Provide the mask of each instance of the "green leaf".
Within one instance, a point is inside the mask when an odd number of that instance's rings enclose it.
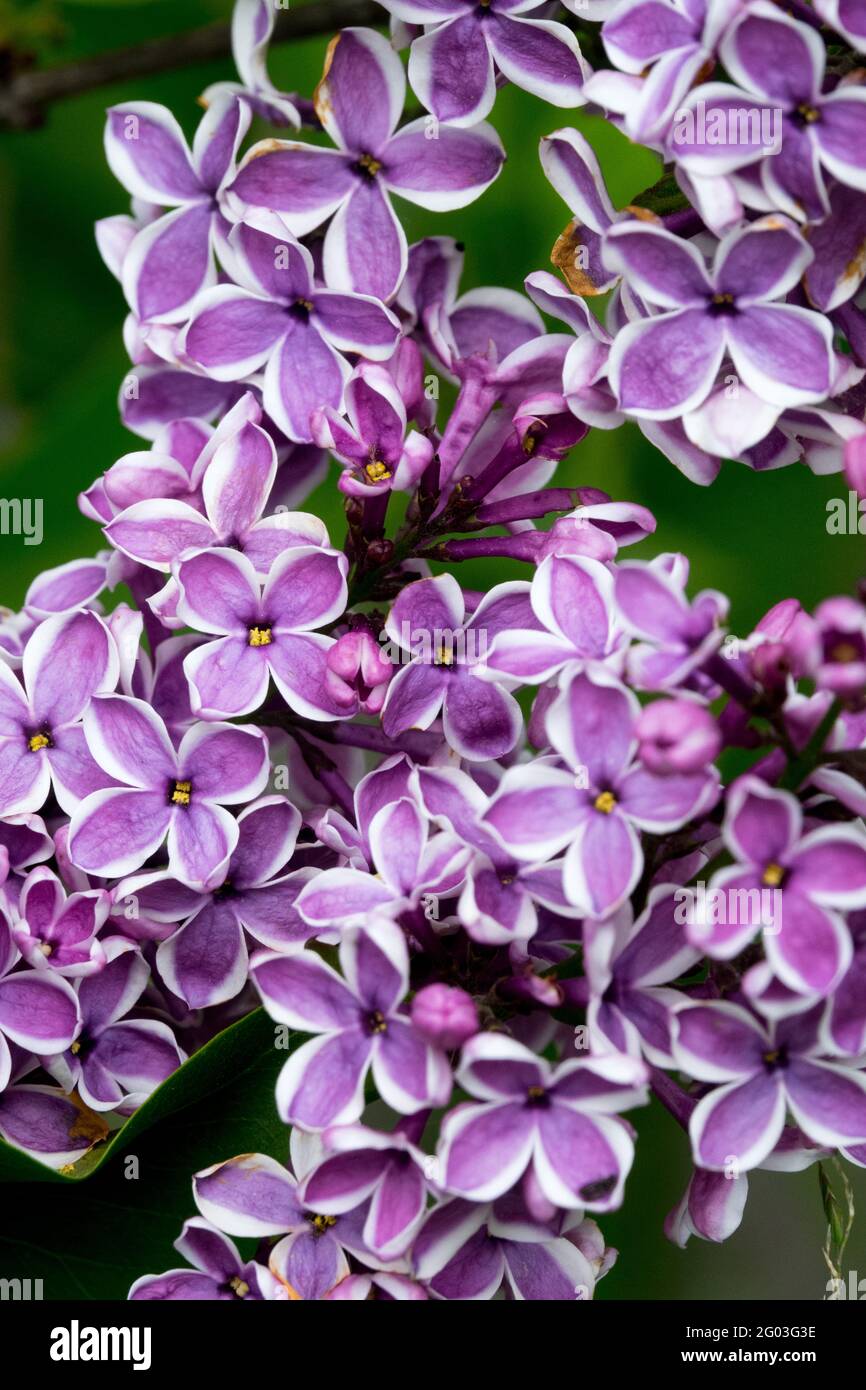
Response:
[[[275,1080],[287,1054],[274,1047],[272,1025],[258,1012],[227,1030],[209,1046],[219,1051],[222,1088],[162,1118],[160,1125],[134,1135],[125,1127],[126,1141],[111,1145],[118,1161],[99,1164],[86,1182],[62,1182],[43,1186],[37,1195],[10,1184],[0,1185],[3,1219],[0,1235],[0,1272],[7,1278],[43,1279],[43,1299],[124,1299],[133,1280],[142,1274],[159,1272],[185,1263],[172,1247],[185,1219],[197,1214],[190,1187],[194,1172],[244,1152],[261,1152],[287,1163],[289,1132],[277,1117],[274,1099]],[[236,1044],[239,1034],[258,1033],[256,1046],[246,1053]],[[242,1251],[249,1257],[255,1243],[241,1242]]]
[[[117,1155],[128,1152],[130,1142],[154,1124],[226,1086],[234,1077],[276,1055],[281,1060],[274,1047],[274,1025],[260,1007],[217,1035],[163,1082],[141,1107],[122,1126],[92,1148],[65,1172],[58,1173],[0,1139],[0,1183],[31,1181],[74,1184],[88,1178]]]

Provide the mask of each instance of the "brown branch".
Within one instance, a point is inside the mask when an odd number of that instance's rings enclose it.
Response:
[[[0,85],[0,128],[34,129],[43,123],[48,105],[106,85],[225,58],[231,54],[230,24],[221,23],[150,40],[136,46],[97,54],[68,65],[13,72]],[[311,4],[278,12],[272,41],[282,42],[335,32],[345,25],[380,25],[384,20],[384,11],[374,0],[314,0]]]

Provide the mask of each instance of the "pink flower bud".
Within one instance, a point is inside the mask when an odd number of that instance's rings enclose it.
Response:
[[[476,1007],[472,998],[462,989],[437,983],[422,988],[415,997],[411,1006],[411,1017],[413,1025],[429,1043],[447,1050],[459,1047],[480,1030]]]
[[[722,740],[716,721],[706,709],[690,701],[675,699],[664,699],[653,702],[642,711],[636,725],[640,757],[650,771],[663,775],[695,772],[701,770],[716,757],[721,747]]]

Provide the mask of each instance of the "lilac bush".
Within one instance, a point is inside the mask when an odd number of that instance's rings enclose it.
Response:
[[[690,592],[688,557],[655,548],[648,509],[563,480],[559,466],[590,430],[632,422],[696,484],[710,484],[726,458],[759,470],[802,461],[818,472],[842,471],[865,497],[863,245],[866,234],[866,21],[862,4],[776,7],[763,0],[565,0],[383,0],[383,31],[347,27],[333,40],[313,102],[280,93],[266,73],[273,12],[266,0],[237,0],[233,32],[239,81],[210,88],[191,148],[170,112],[144,101],[109,111],[105,150],[133,210],[99,223],[97,240],[129,303],[123,420],[147,444],[111,464],[79,500],[106,548],[40,576],[0,633],[0,1136],[40,1161],[68,1172],[228,1022],[263,1007],[285,1052],[275,1097],[291,1167],[266,1154],[221,1155],[192,1181],[197,1210],[176,1244],[189,1266],[137,1279],[131,1299],[588,1299],[617,1256],[603,1238],[604,1215],[625,1201],[638,1137],[632,1115],[654,1097],[669,1111],[695,1164],[686,1193],[665,1224],[671,1240],[725,1240],[741,1223],[752,1168],[800,1168],[838,1153],[866,1167],[866,722],[866,613],[860,595],[829,597],[811,614],[787,598],[744,633],[718,591]],[[506,155],[487,118],[505,81],[563,108],[597,111],[666,161],[665,185],[618,212],[585,136],[564,126],[542,140],[541,167],[572,215],[551,257],[562,276],[532,270],[523,288],[460,289],[462,250],[440,227],[409,247],[392,195],[444,214],[482,196]],[[339,537],[302,504],[331,475],[347,519]],[[467,559],[489,561],[484,592],[460,582]],[[246,141],[254,117],[293,134]],[[423,114],[405,118],[407,76]],[[518,561],[523,577],[501,581],[500,561]]]

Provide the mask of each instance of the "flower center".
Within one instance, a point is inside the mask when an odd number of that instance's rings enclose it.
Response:
[[[840,641],[833,646],[829,654],[830,660],[837,663],[847,664],[859,659],[859,653],[857,648],[852,643],[845,641]]]
[[[785,1049],[781,1048],[770,1049],[763,1053],[762,1059],[766,1069],[771,1072],[785,1065],[787,1061],[787,1055]]]
[[[248,646],[256,648],[266,646],[272,644],[272,630],[270,626],[253,626],[249,628],[248,639]]]
[[[781,885],[785,877],[785,871],[784,867],[775,862],[770,862],[766,866],[762,875],[761,881],[763,885],[772,888],[776,888]]]
[[[192,788],[191,780],[176,780],[173,785],[169,798],[171,803],[180,806],[188,806],[191,800]]]
[[[311,1212],[306,1213],[306,1220],[310,1223],[317,1235],[322,1235],[329,1229],[336,1225],[337,1219],[334,1215],[324,1215]]]
[[[390,479],[392,476],[385,463],[379,460],[373,460],[365,466],[364,471],[369,482],[374,483]]]
[[[710,303],[710,313],[716,316],[721,315],[732,315],[736,313],[736,307],[734,295],[729,292],[717,292],[711,296]]]
[[[382,162],[369,153],[363,153],[357,161],[356,167],[359,172],[371,179],[375,177],[380,171],[382,167]]]
[[[289,313],[295,318],[303,322],[307,321],[313,308],[313,304],[310,300],[299,298],[290,306]]]
[[[443,642],[438,645],[434,655],[433,664],[438,666],[451,667],[454,663],[455,658],[453,648],[449,643]]]
[[[382,1034],[386,1032],[388,1027],[387,1019],[381,1011],[377,1010],[370,1013],[367,1018],[367,1026],[370,1033],[377,1034]]]
[[[596,798],[594,802],[594,808],[603,814],[608,815],[613,811],[617,803],[615,795],[609,790],[604,790]]]
[[[32,752],[37,752],[47,747],[52,746],[52,742],[49,732],[45,730],[41,730],[32,734],[28,739],[28,749]]]
[[[527,1104],[531,1107],[543,1107],[549,1103],[546,1091],[544,1087],[540,1085],[530,1085],[527,1089]]]
[[[249,1293],[249,1285],[239,1276],[234,1276],[230,1281],[229,1286],[238,1298],[244,1299]]]
[[[821,114],[819,110],[810,104],[803,102],[796,109],[795,116],[799,122],[807,125],[817,123],[821,118]]]

